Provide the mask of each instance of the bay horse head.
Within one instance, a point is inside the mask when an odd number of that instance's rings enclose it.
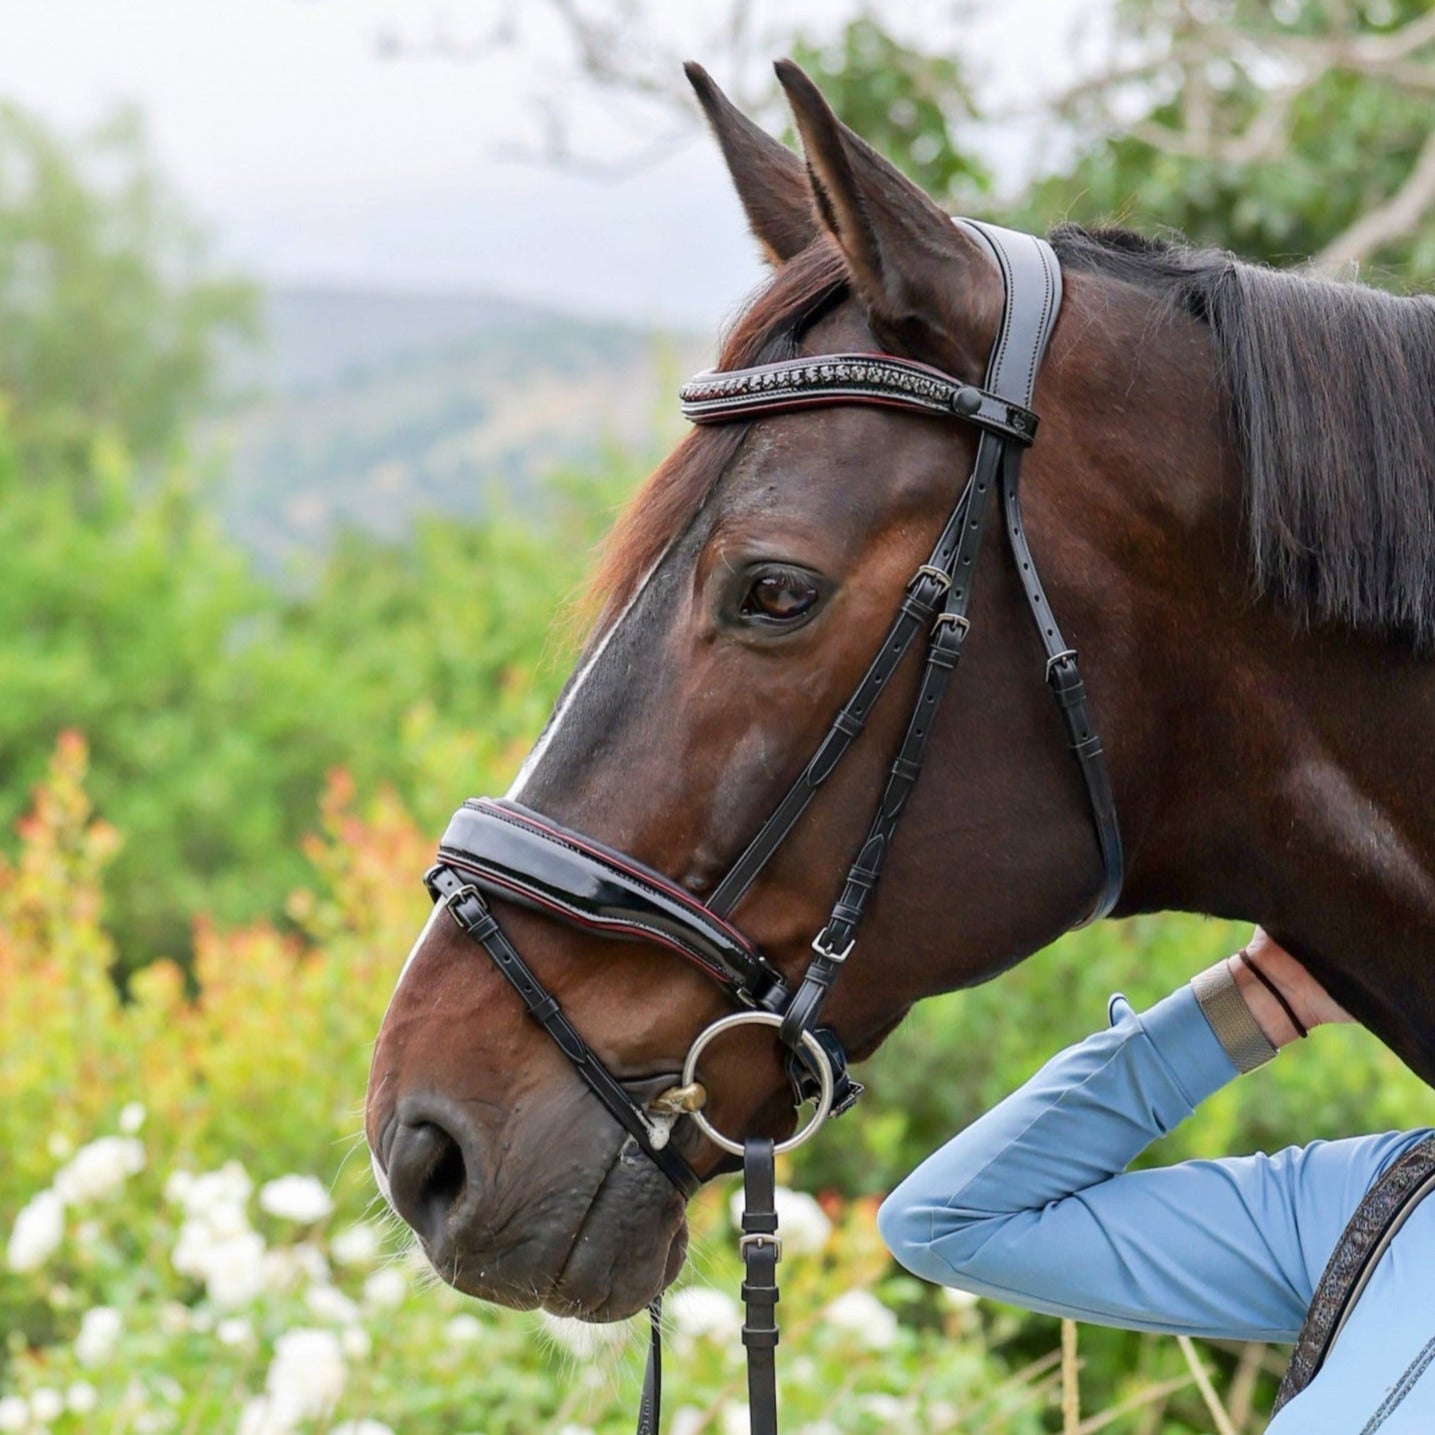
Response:
[[[602,606],[578,666],[505,801],[462,808],[429,878],[436,908],[407,959],[374,1049],[365,1125],[381,1186],[446,1281],[487,1300],[603,1320],[638,1312],[676,1276],[685,1257],[685,1195],[733,1162],[720,1133],[788,1135],[795,1087],[839,1105],[853,1094],[844,1059],[867,1056],[922,997],[989,979],[1117,899],[1121,850],[1074,659],[1043,604],[1080,652],[1131,851],[1118,913],[1175,906],[1266,921],[1338,996],[1428,1072],[1435,991],[1401,1000],[1399,962],[1372,977],[1342,954],[1362,918],[1351,889],[1403,880],[1391,921],[1431,923],[1435,893],[1401,806],[1376,857],[1309,892],[1321,849],[1291,851],[1290,823],[1340,842],[1349,816],[1321,823],[1330,802],[1401,801],[1395,777],[1353,760],[1371,655],[1394,652],[1396,681],[1425,684],[1429,667],[1382,636],[1391,614],[1355,610],[1345,589],[1322,598],[1309,570],[1276,561],[1306,541],[1292,513],[1303,497],[1246,481],[1262,439],[1251,420],[1285,412],[1258,392],[1250,316],[1279,301],[1243,292],[1234,261],[1123,236],[1057,235],[1051,306],[1030,343],[1026,391],[1042,427],[1021,471],[1030,553],[1011,492],[1000,519],[1012,541],[960,547],[985,475],[1006,499],[1006,458],[1031,441],[1031,413],[995,380],[1016,308],[1011,256],[989,228],[954,221],[835,117],[805,74],[780,64],[807,164],[744,119],[696,66],[689,70],[773,275],[729,333],[717,370],[684,392],[695,427],[620,516],[596,583]],[[900,790],[901,828],[875,828],[907,760],[945,626],[962,671],[921,743],[926,775]],[[773,812],[834,740],[845,755],[776,824]],[[1348,684],[1349,720],[1319,724],[1296,708],[1327,714],[1314,673]],[[863,687],[909,607],[913,628],[875,689]],[[1268,700],[1287,718],[1280,732],[1251,715]],[[1253,592],[1249,556],[1278,569]],[[748,1020],[725,1029],[737,996]]]

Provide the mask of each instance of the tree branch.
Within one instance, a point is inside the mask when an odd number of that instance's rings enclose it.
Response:
[[[1367,213],[1323,248],[1312,261],[1312,267],[1322,272],[1333,273],[1352,263],[1367,258],[1385,245],[1411,233],[1435,204],[1435,131],[1425,141],[1414,166],[1399,190],[1382,204]]]

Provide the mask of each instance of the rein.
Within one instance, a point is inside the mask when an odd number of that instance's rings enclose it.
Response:
[[[1061,301],[1061,268],[1044,240],[974,221],[955,221],[1000,267],[1006,302],[983,389],[908,359],[888,355],[832,354],[697,376],[680,391],[684,415],[697,424],[726,423],[804,407],[864,403],[953,418],[980,430],[973,469],[927,561],[915,570],[882,645],[810,760],[705,903],[633,858],[509,800],[472,799],[454,815],[425,881],[432,896],[481,947],[616,1121],[686,1198],[701,1180],[671,1142],[672,1127],[686,1116],[711,1143],[744,1161],[746,1209],[741,1222],[752,1435],[776,1435],[777,1266],[780,1256],[773,1158],[811,1138],[826,1119],[848,1110],[861,1094],[836,1031],[819,1023],[826,996],[856,945],[856,934],[891,846],[902,810],[917,782],[940,703],[968,635],[972,580],[993,494],[1046,657],[1045,675],[1085,782],[1103,869],[1101,885],[1082,924],[1105,917],[1120,896],[1124,866],[1119,827],[1101,742],[1092,728],[1076,652],[1067,645],[1052,615],[1023,531],[1018,489],[1021,455],[1034,440],[1039,422],[1030,407],[1035,380]],[[684,1062],[681,1083],[642,1106],[606,1068],[504,934],[487,903],[493,898],[510,901],[599,935],[647,941],[691,962],[724,989],[739,1009],[700,1032]],[[726,920],[861,732],[875,702],[920,634],[926,637],[926,661],[910,719],[876,811],[823,928],[812,939],[813,958],[794,991],[777,968]],[[696,1065],[707,1044],[726,1031],[753,1024],[772,1027],[785,1047],[795,1104],[816,1103],[808,1123],[785,1141],[731,1138],[709,1121]],[[661,1296],[651,1305],[652,1336],[637,1435],[655,1435],[661,1413]]]

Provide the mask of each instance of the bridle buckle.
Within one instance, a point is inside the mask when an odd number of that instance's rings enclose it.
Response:
[[[1059,664],[1069,660],[1075,662],[1078,657],[1077,650],[1068,647],[1052,655],[1047,661],[1045,669],[1045,681],[1049,684],[1051,680],[1053,669]]]
[[[780,1236],[766,1232],[754,1232],[744,1234],[739,1238],[738,1247],[740,1255],[745,1258],[750,1249],[770,1247],[774,1250],[774,1260],[780,1262],[782,1258],[782,1242]]]
[[[839,954],[831,945],[827,927],[825,927],[813,938],[810,944],[812,951],[818,956],[838,965],[844,962],[855,948],[855,933]]]
[[[910,591],[922,578],[930,578],[939,585],[939,596],[943,596],[950,589],[952,582],[951,576],[942,568],[930,563],[924,563],[916,569],[908,586]]]
[[[481,898],[481,893],[478,887],[471,883],[467,883],[442,898],[442,905],[449,910],[452,915],[457,915],[455,910],[458,904],[470,897]]]
[[[971,627],[971,621],[964,615],[956,612],[944,611],[935,617],[933,627],[933,633],[938,632],[945,625],[950,625],[957,629],[964,639]]]

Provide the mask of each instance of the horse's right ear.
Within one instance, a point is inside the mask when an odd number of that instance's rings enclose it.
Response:
[[[772,264],[782,263],[806,247],[820,230],[806,168],[796,154],[775,140],[733,105],[699,64],[690,61],[683,66],[721,148],[752,231]]]

